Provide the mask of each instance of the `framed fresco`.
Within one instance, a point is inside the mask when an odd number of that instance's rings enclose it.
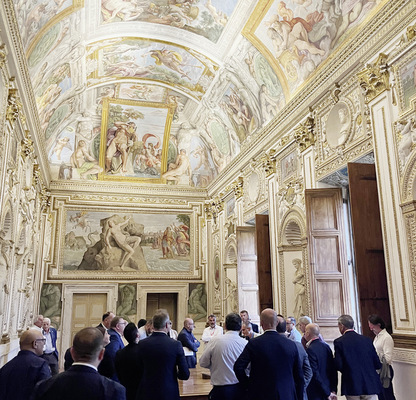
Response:
[[[281,180],[284,181],[292,176],[296,174],[298,166],[297,150],[294,150],[282,158],[280,162],[281,168]]]
[[[114,209],[100,210],[77,207],[69,209],[63,209],[61,216],[62,223],[60,239],[60,244],[57,250],[59,278],[77,279],[81,274],[83,278],[100,279],[144,279],[195,278],[196,264],[194,239],[195,235],[192,214],[175,212],[168,213],[165,209],[164,213],[140,211],[127,213]]]
[[[401,113],[406,113],[416,105],[416,48],[413,48],[404,55],[393,67],[398,90],[400,109]]]
[[[163,182],[162,174],[166,172],[170,130],[174,110],[173,106],[161,103],[143,102],[104,98],[103,105],[101,132],[101,139],[99,161],[102,171],[99,175],[99,179],[104,180],[159,182]]]

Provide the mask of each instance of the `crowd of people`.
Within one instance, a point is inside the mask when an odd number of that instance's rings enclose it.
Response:
[[[209,369],[212,388],[208,399],[215,400],[273,399],[296,400],[336,400],[338,390],[338,372],[341,373],[340,393],[350,400],[395,400],[392,384],[393,372],[392,365],[393,339],[386,330],[384,321],[378,315],[370,315],[368,319],[369,328],[375,335],[374,341],[355,332],[353,317],[342,314],[338,319],[338,326],[341,336],[334,341],[334,353],[321,335],[319,326],[306,316],[300,318],[297,326],[295,318],[282,316],[269,307],[260,313],[260,327],[251,321],[247,310],[226,315],[223,327],[217,324],[216,315],[210,314],[200,341],[194,335],[194,321],[187,317],[179,333],[172,329],[172,322],[166,309],[157,310],[151,321],[141,320],[137,325],[109,312],[105,313],[99,326],[81,329],[74,337],[72,346],[65,353],[64,372],[59,373],[55,331],[49,319],[38,316],[33,326],[20,336],[20,353],[0,369],[0,400],[7,399],[23,400],[74,399],[103,400],[179,399],[178,379],[188,380],[191,369],[197,366],[197,354],[202,341],[205,345],[199,361],[200,366]]]

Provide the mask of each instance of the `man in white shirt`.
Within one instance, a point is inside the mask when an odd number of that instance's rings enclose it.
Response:
[[[43,318],[43,328],[42,332],[44,337],[46,340],[44,348],[43,358],[48,362],[53,376],[59,373],[59,369],[58,360],[59,358],[57,348],[57,332],[55,328],[51,327],[51,320],[48,318]]]
[[[235,313],[226,315],[225,326],[226,333],[215,337],[210,340],[200,360],[200,365],[205,368],[209,368],[211,372],[211,382],[213,386],[209,396],[210,400],[239,400],[243,397],[244,393],[240,384],[233,370],[234,364],[236,360],[242,352],[247,343],[247,341],[239,336],[239,332],[241,329],[241,319],[239,315]]]
[[[286,322],[286,335],[289,339],[294,341],[301,342],[302,338],[301,334],[300,333],[296,328],[296,321],[294,317],[287,317]]]
[[[216,325],[216,316],[212,314],[208,316],[208,322],[209,326],[208,327],[204,329],[201,340],[203,341],[205,345],[214,337],[223,334],[223,328],[220,326]]]

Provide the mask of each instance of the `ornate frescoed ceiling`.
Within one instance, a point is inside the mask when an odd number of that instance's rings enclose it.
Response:
[[[300,88],[308,84],[322,64],[330,61],[382,5],[380,0],[289,0],[285,2],[273,0],[39,0],[35,1],[15,0],[15,13],[37,104],[41,130],[53,180],[109,180],[207,187],[248,144],[285,106]]]

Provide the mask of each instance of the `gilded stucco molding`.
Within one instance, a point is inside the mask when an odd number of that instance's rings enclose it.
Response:
[[[232,189],[237,200],[244,196],[244,181],[243,177],[238,177],[238,179],[232,183]]]
[[[363,70],[359,72],[357,76],[360,86],[362,89],[366,104],[370,102],[386,90],[390,90],[389,73],[389,67],[387,63],[388,55],[381,53],[377,59],[374,64],[367,64]]]
[[[416,293],[416,201],[413,201],[412,203],[402,206],[407,234],[407,241],[409,250],[410,266],[411,274],[412,278],[413,294]]]
[[[10,88],[9,90],[7,102],[6,118],[13,126],[18,118],[20,118],[24,124],[26,120],[23,110],[23,105],[18,94],[18,89]]]
[[[34,148],[34,144],[31,138],[31,133],[27,130],[26,129],[25,134],[25,135],[21,142],[21,154],[24,160],[26,160],[30,157],[34,156],[35,152]]]
[[[271,149],[271,150],[262,156],[261,160],[263,168],[265,172],[267,178],[276,173],[276,151],[275,149]]]
[[[406,30],[406,37],[408,41],[409,41],[413,40],[416,36],[416,24],[413,25],[409,26],[408,26]]]
[[[312,116],[308,116],[305,121],[295,128],[294,133],[294,138],[299,147],[300,151],[302,152],[307,149],[311,146],[315,144],[316,140],[315,129],[314,131],[315,125],[315,121]]]
[[[6,48],[4,43],[3,43],[1,44],[0,45],[0,68],[3,68],[6,62],[7,58],[7,53]]]

